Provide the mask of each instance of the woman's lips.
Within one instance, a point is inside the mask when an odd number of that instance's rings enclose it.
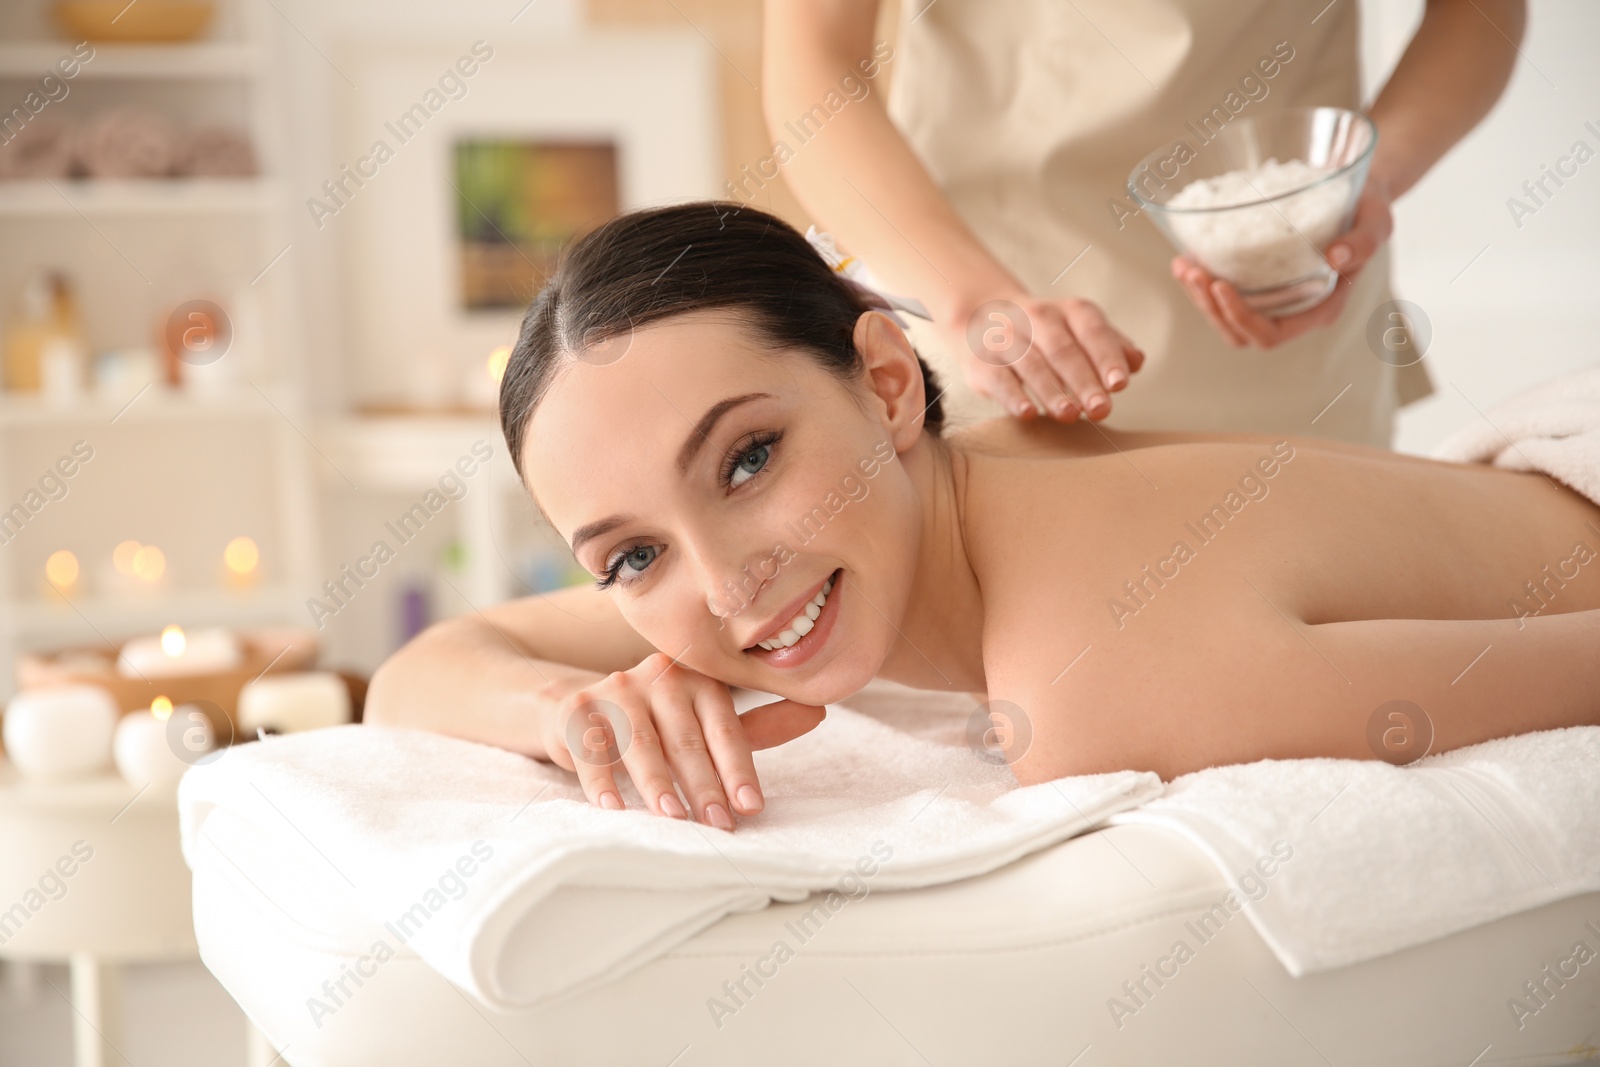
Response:
[[[832,586],[825,603],[815,621],[812,629],[793,644],[783,648],[769,650],[755,646],[745,649],[747,653],[762,659],[766,665],[782,669],[796,668],[809,660],[821,649],[828,639],[838,614],[837,602],[842,592],[842,568],[831,574]],[[779,630],[787,623],[787,617]],[[802,607],[806,601],[799,602]]]

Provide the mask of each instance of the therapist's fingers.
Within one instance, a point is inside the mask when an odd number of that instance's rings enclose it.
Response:
[[[993,366],[975,359],[969,361],[966,368],[967,385],[976,393],[990,397],[1000,403],[1014,416],[1023,419],[1030,419],[1038,413],[1024,390],[1020,380],[1009,368]]]
[[[1034,345],[1061,385],[1065,402],[1052,404],[1051,412],[1056,418],[1070,421],[1077,413],[1068,410],[1070,406],[1095,418],[1102,418],[1109,414],[1110,402],[1096,369],[1081,340],[1070,327],[1062,309],[1057,305],[1046,305],[1039,308],[1034,316],[1035,328]]]
[[[1003,368],[1013,372],[1033,399],[1043,405],[1042,413],[1060,419],[1072,419],[1077,409],[1071,392],[1056,372],[1046,353],[1066,335],[1065,326],[1036,305],[1029,315],[1031,335],[1026,351]]]
[[[1101,309],[1090,301],[1071,298],[1057,302],[1071,332],[1092,363],[1100,383],[1108,393],[1125,387],[1132,370],[1127,354],[1135,347],[1123,334],[1111,325]],[[1101,412],[1091,403],[1088,412],[1093,419],[1109,413],[1110,405],[1108,397]]]
[[[1248,305],[1235,287],[1224,281],[1217,280],[1212,282],[1209,288],[1221,315],[1233,330],[1246,339],[1248,343],[1263,349],[1272,347],[1284,340],[1279,325]]]
[[[1192,302],[1211,323],[1216,332],[1231,345],[1239,347],[1245,343],[1244,335],[1236,331],[1223,316],[1210,291],[1211,275],[1184,257],[1176,257],[1172,263],[1173,273],[1188,294]]]
[[[1357,210],[1351,229],[1327,248],[1326,257],[1331,265],[1346,278],[1353,278],[1389,239],[1393,231],[1393,217],[1387,194],[1376,186],[1368,185],[1358,203]]]

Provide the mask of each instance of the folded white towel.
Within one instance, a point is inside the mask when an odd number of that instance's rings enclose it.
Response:
[[[1362,961],[1580,893],[1600,890],[1600,727],[1578,727],[1499,739],[1425,758],[1406,768],[1382,762],[1327,759],[1273,760],[1210,769],[1178,777],[1158,799],[1109,820],[1162,825],[1186,835],[1215,862],[1234,886],[1235,900],[1281,962],[1295,976]],[[1197,915],[1196,938],[1215,930]]]
[[[236,747],[215,763],[193,768],[182,781],[180,802],[184,850],[192,865],[210,813],[221,806],[277,841],[299,846],[309,862],[326,864],[351,886],[364,911],[389,931],[392,952],[402,941],[454,982],[501,1011],[530,1006],[610,980],[651,960],[726,915],[830,891],[854,898],[877,889],[905,889],[979,875],[1090,828],[1161,792],[1156,775],[1132,772],[1080,777],[1019,789],[1008,768],[976,755],[961,739],[965,715],[945,711],[935,737],[834,706],[817,730],[783,746],[754,754],[767,808],[731,832],[645,813],[630,785],[622,786],[630,811],[603,811],[588,804],[570,773],[497,749],[416,731],[352,726],[279,737]],[[941,698],[926,693],[922,703],[932,711]]]
[[[1600,365],[1580,369],[1533,388],[1495,406],[1445,441],[1435,452],[1435,458],[1460,462],[1483,462],[1511,470],[1539,470],[1577,490],[1591,500],[1600,503]]]

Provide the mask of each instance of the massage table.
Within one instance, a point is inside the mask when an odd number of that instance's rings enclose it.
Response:
[[[1288,975],[1243,914],[1212,911],[1228,889],[1214,865],[1181,835],[1150,825],[1115,825],[1072,838],[980,877],[928,888],[867,894],[831,912],[813,899],[726,917],[642,968],[598,989],[523,1014],[499,1015],[476,1003],[403,947],[388,960],[369,955],[385,931],[354,906],[349,888],[329,866],[274,861],[247,827],[220,811],[207,828],[218,847],[192,856],[195,927],[202,960],[293,1067],[596,1065],[1045,1065],[1170,1064],[1535,1067],[1600,1058],[1600,958],[1573,963],[1576,942],[1600,950],[1600,893],[1579,895],[1356,965],[1296,978]],[[1514,1013],[1511,998],[1537,1010]]]

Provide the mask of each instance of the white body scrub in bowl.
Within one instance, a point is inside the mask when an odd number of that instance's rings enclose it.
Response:
[[[1193,209],[1237,208],[1229,211],[1203,211],[1192,214],[1173,213],[1169,222],[1173,232],[1211,274],[1229,280],[1242,291],[1269,290],[1324,271],[1323,251],[1342,231],[1351,199],[1348,178],[1323,181],[1334,172],[1296,159],[1280,162],[1270,159],[1257,168],[1229,172],[1189,183],[1166,203],[1168,208]]]
[[[1350,228],[1377,141],[1377,128],[1365,115],[1338,107],[1297,108],[1235,119],[1199,144],[1183,137],[1154,150],[1134,168],[1127,182],[1129,201],[1157,226],[1178,251],[1238,289],[1246,304],[1265,314],[1284,317],[1317,305],[1333,291],[1339,277],[1323,256],[1328,246]]]

